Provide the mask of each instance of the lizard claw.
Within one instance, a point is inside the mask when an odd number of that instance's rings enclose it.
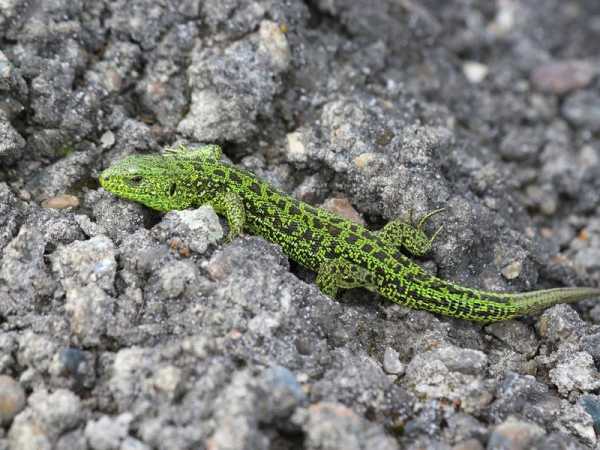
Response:
[[[425,223],[432,217],[446,210],[445,206],[444,208],[439,208],[429,212],[423,215],[416,226],[417,230],[421,230]],[[439,231],[438,229],[434,235],[438,233]]]
[[[440,225],[437,229],[433,234],[429,240],[430,244],[433,243],[436,238],[442,230],[444,226],[445,225]]]

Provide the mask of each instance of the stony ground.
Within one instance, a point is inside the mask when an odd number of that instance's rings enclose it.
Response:
[[[184,450],[551,449],[600,448],[600,302],[593,300],[551,308],[538,316],[485,326],[406,309],[361,290],[349,291],[337,302],[319,293],[312,274],[288,261],[277,246],[248,235],[223,246],[224,224],[210,208],[161,215],[109,195],[97,186],[98,172],[125,155],[157,151],[176,143],[221,143],[228,158],[302,200],[350,215],[376,229],[393,217],[447,207],[429,226],[446,225],[431,254],[419,262],[436,274],[470,286],[499,290],[520,290],[567,285],[600,285],[600,5],[597,0],[452,0],[204,0],[27,1],[0,0],[0,449]]]

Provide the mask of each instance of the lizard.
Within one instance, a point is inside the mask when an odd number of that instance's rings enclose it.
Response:
[[[321,292],[335,299],[340,289],[365,288],[399,304],[448,316],[486,323],[510,319],[535,312],[559,303],[573,302],[587,298],[600,297],[600,288],[586,287],[567,287],[515,293],[483,290],[463,286],[432,275],[407,256],[420,257],[428,252],[441,227],[430,238],[422,229],[430,218],[444,209],[438,209],[425,214],[416,222],[397,219],[388,222],[381,230],[373,231],[334,213],[298,200],[274,188],[251,172],[222,161],[222,151],[218,145],[206,145],[192,150],[183,145],[159,154],[133,155],[118,162],[101,172],[99,182],[104,189],[119,197],[140,203],[155,210],[164,212],[208,205],[225,218],[229,229],[226,241],[230,241],[244,232],[260,236],[280,246],[288,257],[316,273],[316,283]]]

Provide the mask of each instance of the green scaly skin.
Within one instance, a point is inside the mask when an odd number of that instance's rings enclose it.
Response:
[[[409,307],[480,322],[500,321],[531,313],[558,303],[571,302],[600,295],[600,288],[561,288],[522,293],[499,293],[467,288],[438,278],[428,273],[401,253],[400,248],[415,256],[423,255],[430,249],[433,238],[428,237],[421,229],[430,216],[442,210],[436,210],[426,215],[415,225],[396,220],[389,223],[380,231],[374,232],[328,211],[314,207],[281,193],[249,172],[220,161],[221,152],[219,146],[206,146],[192,151],[182,146],[163,155],[132,156],[115,164],[100,175],[100,184],[107,190],[120,197],[138,202],[160,211],[177,210],[209,204],[229,221],[228,241],[245,231],[261,236],[279,245],[289,257],[318,274],[316,282],[323,293],[335,297],[339,289],[362,287],[378,293],[388,299]]]

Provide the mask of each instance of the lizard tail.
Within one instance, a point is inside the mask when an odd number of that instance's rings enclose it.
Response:
[[[382,295],[393,301],[415,308],[460,318],[487,323],[506,320],[533,313],[560,303],[570,303],[585,299],[596,297],[600,299],[600,288],[586,287],[575,287],[557,288],[517,293],[479,290],[459,285],[427,274],[423,271],[419,282],[403,286],[407,282],[396,273],[388,274],[377,290]]]
[[[515,306],[520,315],[527,314],[541,310],[560,303],[570,303],[585,299],[596,297],[600,297],[600,288],[576,287],[568,287],[566,288],[558,288],[542,290],[513,294],[509,294],[509,303]]]

